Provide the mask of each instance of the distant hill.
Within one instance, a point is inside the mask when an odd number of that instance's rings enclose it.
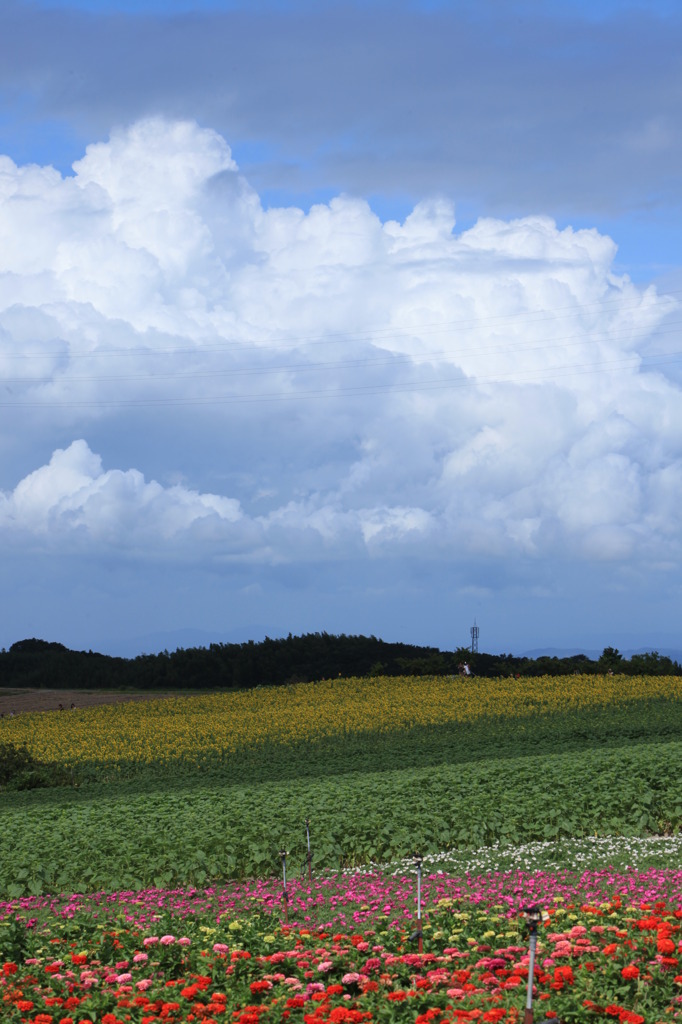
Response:
[[[600,650],[590,650],[576,647],[570,648],[560,648],[550,647],[534,649],[523,652],[521,658],[534,659],[548,657],[552,658],[556,657],[561,659],[573,657],[577,655],[583,655],[594,661],[598,660],[601,654]]]
[[[0,652],[0,687],[134,690],[205,690],[238,689],[346,676],[454,675],[465,661],[474,675],[482,677],[517,675],[525,677],[577,673],[682,674],[678,660],[659,652],[634,652],[628,660],[614,648],[606,648],[595,658],[583,653],[537,653],[536,657],[474,653],[463,648],[450,652],[431,647],[386,642],[374,637],[313,633],[300,636],[235,643],[218,643],[126,658],[70,650],[61,644],[34,638],[17,641],[8,651]]]
[[[598,661],[602,653],[598,650],[573,647],[574,648],[544,648],[525,651],[521,656],[522,658],[535,659],[546,657],[554,657],[562,659],[573,657],[577,655],[584,655],[594,661]],[[660,648],[640,647],[640,648],[620,650],[622,657],[629,660],[633,657],[647,654],[654,650],[663,657],[669,658],[673,661],[682,662],[682,648],[658,647]]]

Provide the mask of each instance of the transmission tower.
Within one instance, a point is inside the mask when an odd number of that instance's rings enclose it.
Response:
[[[474,625],[470,628],[471,642],[471,653],[478,653],[479,649],[479,628],[477,625],[475,619]]]

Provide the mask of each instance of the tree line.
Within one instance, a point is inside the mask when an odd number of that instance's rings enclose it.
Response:
[[[474,676],[493,677],[514,675],[529,676],[610,672],[651,675],[681,675],[682,668],[677,662],[654,651],[626,659],[614,648],[607,647],[597,660],[586,656],[525,658],[507,654],[472,653],[464,647],[448,653],[437,648],[382,641],[373,636],[332,635],[320,632],[256,642],[221,644],[141,655],[131,659],[69,649],[63,645],[33,638],[19,641],[0,653],[0,687],[25,687],[67,689],[195,690],[241,689],[347,676],[456,675],[466,663]]]

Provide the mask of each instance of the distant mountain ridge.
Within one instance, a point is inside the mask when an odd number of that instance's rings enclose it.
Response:
[[[550,648],[533,649],[523,652],[521,657],[525,658],[536,659],[544,657],[568,658],[583,655],[594,661],[598,661],[602,654],[602,650],[589,649],[580,647],[562,648],[548,647]],[[666,657],[678,662],[682,661],[682,648],[678,648],[644,646],[639,648],[622,650],[618,651],[624,659],[629,660],[634,656],[648,654],[654,651],[662,657]]]

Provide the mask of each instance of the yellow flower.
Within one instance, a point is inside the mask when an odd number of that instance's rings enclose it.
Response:
[[[446,677],[419,678],[419,701],[415,701],[413,677],[334,680],[333,688],[328,681],[186,697],[177,697],[88,708],[68,716],[55,712],[24,714],[0,721],[0,741],[23,745],[37,758],[76,768],[84,764],[107,765],[107,772],[117,775],[130,763],[156,763],[170,767],[181,759],[198,766],[215,762],[216,755],[229,763],[230,756],[243,751],[278,746],[376,731],[387,732],[408,728],[472,722],[482,718],[510,719],[553,712],[577,712],[646,698],[669,697],[682,699],[682,677],[580,676],[487,679],[484,685],[472,686],[470,680]]]

